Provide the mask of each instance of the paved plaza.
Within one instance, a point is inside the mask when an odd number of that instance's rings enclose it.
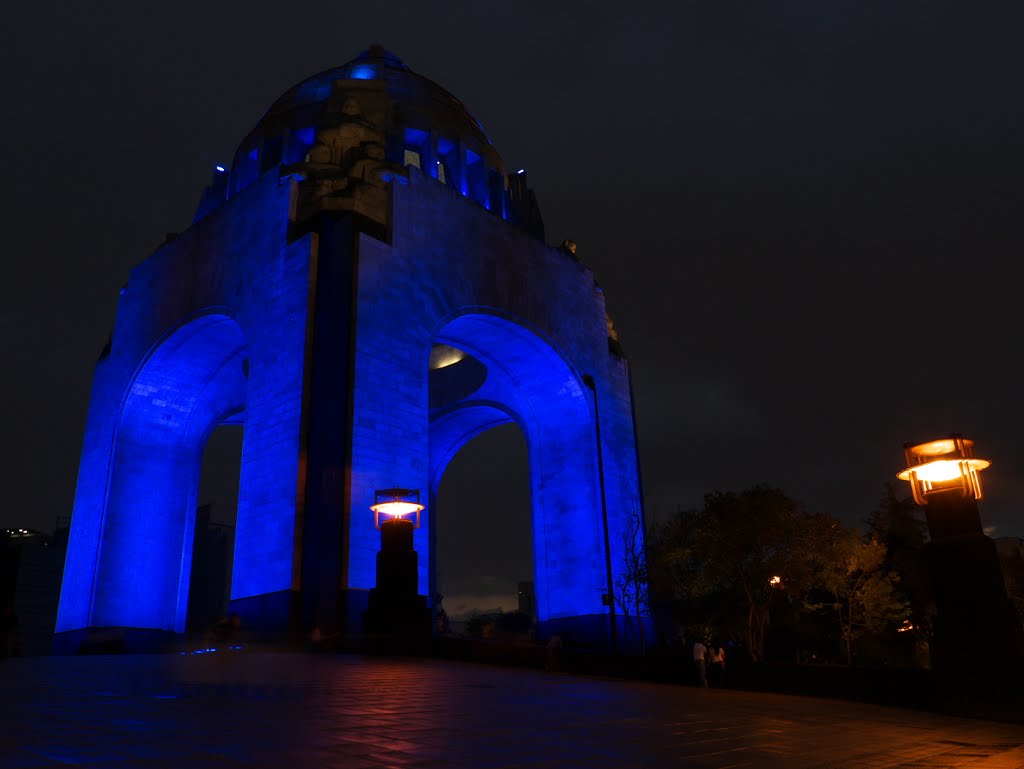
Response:
[[[296,654],[217,654],[204,655],[25,658],[0,661],[0,768],[15,769],[42,767],[189,767],[341,767],[351,769],[390,767],[468,767],[480,769],[608,767],[723,769],[744,767],[876,769],[899,767],[987,769],[1024,767],[1024,726],[969,720],[832,700],[642,683],[418,659]]]

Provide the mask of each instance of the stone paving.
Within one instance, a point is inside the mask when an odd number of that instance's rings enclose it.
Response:
[[[343,767],[347,769],[426,767],[501,769],[552,767],[737,769],[741,767],[840,769],[922,768],[1013,769],[1024,766],[1024,726],[969,720],[839,701],[620,681],[517,669],[413,659],[323,655],[221,653],[208,655],[35,658],[0,661],[0,766],[4,769],[81,766],[110,768]]]

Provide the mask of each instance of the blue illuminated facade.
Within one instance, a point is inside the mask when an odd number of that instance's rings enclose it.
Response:
[[[530,464],[536,598],[542,632],[570,625],[581,635],[603,637],[608,625],[603,597],[622,564],[622,533],[641,504],[628,368],[591,271],[569,251],[545,245],[539,209],[522,173],[508,173],[479,124],[454,97],[376,47],[348,64],[306,80],[280,98],[240,146],[229,171],[216,170],[191,227],[139,264],[122,292],[112,342],[96,366],[57,627],[63,648],[70,649],[100,628],[117,628],[143,639],[184,632],[200,463],[207,438],[220,423],[244,425],[231,603],[246,627],[280,639],[313,629],[358,632],[381,537],[368,510],[377,488],[421,488],[428,503],[417,537],[421,593],[433,594],[433,503],[447,464],[467,441],[493,426],[515,421],[526,437]]]

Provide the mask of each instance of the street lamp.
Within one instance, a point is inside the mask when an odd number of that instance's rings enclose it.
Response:
[[[414,547],[414,530],[419,528],[424,505],[420,501],[419,489],[390,488],[375,491],[374,502],[370,507],[374,514],[374,524],[381,533],[381,547],[376,559],[376,586],[369,591],[365,625],[368,632],[406,640],[420,636],[429,631],[430,623],[425,597],[418,594],[418,557]]]
[[[985,700],[990,703],[1009,701],[1015,694],[1013,681],[1024,672],[1020,646],[1022,639],[1020,623],[1006,593],[1002,572],[994,542],[984,534],[977,505],[983,494],[979,473],[990,466],[990,460],[974,457],[974,442],[957,433],[946,438],[904,446],[906,466],[896,477],[910,483],[915,502],[924,508],[930,540],[925,549],[936,608],[932,646],[932,663],[942,699],[959,710],[968,702]],[[984,639],[985,655],[978,655],[978,639]],[[1002,671],[1000,676],[990,675],[994,667]]]

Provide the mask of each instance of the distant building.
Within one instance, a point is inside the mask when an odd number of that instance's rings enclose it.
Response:
[[[518,601],[518,610],[523,613],[535,618],[536,616],[536,601],[533,581],[522,581],[517,583]]]
[[[1020,559],[1024,560],[1024,539],[1016,537],[1002,537],[998,538],[994,538],[995,545],[1000,558]]]
[[[1007,593],[1022,623],[1024,623],[1024,539],[1013,537],[1003,537],[994,540],[999,558]]]
[[[15,653],[28,656],[50,654],[57,613],[68,535],[67,518],[59,519],[53,535],[30,529],[0,529],[0,611],[12,606],[17,622]]]
[[[230,597],[231,561],[234,543],[234,527],[213,520],[214,506],[206,503],[197,509],[188,605],[187,631],[191,634],[201,633],[227,614]]]

